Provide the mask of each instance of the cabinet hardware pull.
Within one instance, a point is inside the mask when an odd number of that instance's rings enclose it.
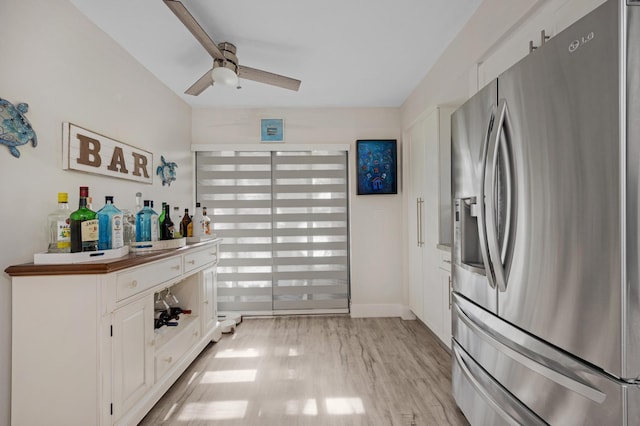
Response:
[[[180,269],[180,265],[176,265],[172,267],[171,268],[171,269],[178,270]]]
[[[190,260],[192,261],[187,261],[188,264],[194,265],[195,264],[195,260]]]
[[[133,288],[137,287],[138,283],[137,280],[133,280],[132,282],[131,280],[130,287]]]
[[[155,344],[155,339],[153,340],[151,340],[149,344],[150,346],[154,346]]]
[[[210,302],[208,300],[204,300],[203,302],[204,304],[208,304]]]
[[[194,331],[193,336],[196,337],[197,337],[199,333],[197,332],[199,331]]]
[[[172,363],[173,359],[171,356],[165,359],[165,361],[169,363]]]

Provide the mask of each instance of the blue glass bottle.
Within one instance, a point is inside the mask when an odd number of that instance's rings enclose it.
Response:
[[[136,242],[154,241],[158,241],[158,214],[152,209],[150,200],[144,200],[144,206],[136,215]]]
[[[123,213],[113,205],[114,196],[105,196],[105,206],[97,212],[97,216],[99,225],[99,231],[98,250],[104,250],[115,249],[123,247],[124,243],[123,232]]]

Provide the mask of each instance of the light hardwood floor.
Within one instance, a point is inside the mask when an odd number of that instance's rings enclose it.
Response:
[[[420,322],[389,318],[351,319],[347,316],[302,316],[262,319],[245,319],[232,335],[225,335],[218,343],[209,345],[142,421],[141,425],[249,425],[253,426],[320,425],[417,425],[467,425],[466,421],[451,396],[450,356],[438,343],[433,335]]]

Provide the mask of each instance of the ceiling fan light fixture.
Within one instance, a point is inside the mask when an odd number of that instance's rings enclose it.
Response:
[[[221,61],[215,60],[214,67],[211,73],[213,81],[217,84],[228,86],[237,86],[238,80],[237,70],[237,66],[231,62],[227,61]]]

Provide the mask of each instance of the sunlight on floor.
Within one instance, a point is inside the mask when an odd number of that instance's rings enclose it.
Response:
[[[312,416],[317,416],[318,414],[317,404],[315,399],[308,399],[306,400],[290,400],[286,401],[285,414],[291,416],[301,415]]]
[[[215,401],[203,403],[191,403],[187,404],[180,414],[178,420],[183,421],[206,420],[220,420],[239,419],[244,418],[248,405],[248,401],[244,400],[238,400],[236,401]]]
[[[295,357],[300,355],[298,348],[294,347],[276,347],[274,350],[274,355],[277,356],[284,356]]]
[[[325,401],[327,413],[331,415],[341,415],[364,414],[365,412],[362,400],[361,398],[326,398]]]
[[[231,370],[209,371],[205,372],[199,384],[228,383],[253,382],[256,380],[257,369],[247,369],[245,370]]]
[[[230,349],[218,352],[215,356],[215,358],[246,358],[259,357],[260,353],[257,349],[253,348],[242,350],[234,350]]]
[[[177,403],[174,403],[171,407],[167,414],[166,415],[164,419],[164,421],[168,421],[172,416],[178,405]]]

